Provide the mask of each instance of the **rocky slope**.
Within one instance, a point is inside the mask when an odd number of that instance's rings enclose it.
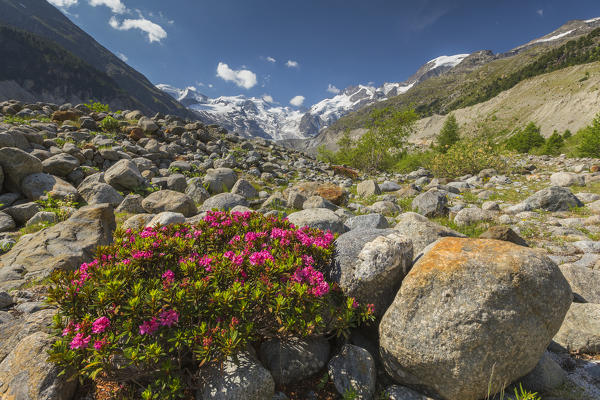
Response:
[[[247,137],[260,137],[278,140],[288,140],[308,138],[315,136],[323,129],[329,126],[343,116],[349,113],[408,91],[412,87],[432,77],[440,75],[452,69],[468,56],[468,53],[451,56],[441,56],[424,64],[417,72],[404,82],[386,83],[379,87],[360,85],[348,87],[333,97],[324,99],[307,109],[297,109],[283,106],[268,101],[263,98],[247,97],[243,95],[210,98],[200,93],[193,87],[181,89],[165,84],[157,84],[158,88],[169,94],[198,114],[201,120],[208,124],[218,124],[235,133]]]
[[[304,399],[320,395],[340,398],[352,390],[363,398],[476,400],[485,398],[490,384],[494,392],[515,381],[546,399],[595,399],[600,397],[599,363],[600,345],[600,167],[598,160],[524,156],[508,160],[509,169],[502,171],[488,169],[452,180],[439,178],[422,169],[410,173],[363,176],[354,171],[325,164],[262,139],[246,140],[217,127],[184,120],[171,115],[149,118],[136,111],[113,115],[121,121],[119,130],[99,133],[94,125],[105,115],[77,107],[0,102],[0,113],[10,115],[27,110],[26,115],[53,117],[55,122],[0,123],[0,249],[0,338],[0,387],[5,397],[39,399],[80,399],[88,397],[42,356],[53,341],[49,327],[55,310],[43,303],[47,289],[44,279],[54,269],[72,269],[92,259],[94,246],[110,243],[115,226],[136,230],[153,224],[194,223],[210,209],[255,211],[275,216],[285,215],[296,225],[317,227],[337,233],[335,262],[327,278],[338,283],[345,294],[376,305],[378,335],[370,329],[356,329],[348,340],[320,338],[262,344],[259,348],[225,364],[221,373],[205,371],[206,385],[194,398],[213,399],[212,388],[226,397],[287,398],[286,393],[274,393],[275,387]],[[310,377],[326,375],[328,381],[323,387]],[[49,195],[65,202],[54,204],[42,201]],[[79,121],[60,123],[67,116]]]
[[[56,8],[44,0],[0,0],[0,24],[25,31],[64,49],[78,59],[81,69],[91,69],[90,73],[102,74],[110,77],[106,81],[104,90],[93,90],[92,97],[83,100],[95,99],[111,104],[114,109],[123,108],[138,108],[149,114],[159,112],[176,114],[190,118],[194,115],[171,97],[159,90],[142,75],[101,45],[89,35],[74,24]],[[21,57],[3,57],[3,68],[13,68],[17,71],[17,78],[0,75],[0,99],[5,100],[12,98],[10,94],[21,94],[26,102],[30,95],[41,101],[47,93],[42,89],[48,76],[44,74],[33,77],[26,76],[27,69],[20,68]],[[64,69],[62,79],[53,83],[57,91],[54,95],[56,103],[68,102],[69,86],[74,85],[72,91],[76,92],[82,82],[74,78],[69,69]],[[120,96],[106,96],[106,90],[124,93]],[[3,37],[4,45],[9,46],[15,43],[7,43],[8,37]],[[24,51],[35,54],[35,49],[31,47]],[[54,68],[60,67],[61,63],[55,63]],[[62,98],[61,92],[66,92]],[[68,89],[61,90],[62,86]],[[96,89],[97,84],[91,88]]]

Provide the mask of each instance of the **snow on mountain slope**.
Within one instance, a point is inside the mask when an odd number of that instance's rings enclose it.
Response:
[[[568,35],[574,31],[574,29],[558,34],[557,34],[548,38],[539,39],[534,42],[548,42],[560,39],[561,38]]]
[[[468,54],[460,54],[452,56],[442,56],[430,61],[421,67],[414,75],[404,82],[386,82],[380,87],[365,85],[351,86],[331,98],[326,98],[303,110],[282,106],[263,98],[249,97],[242,95],[210,98],[200,93],[192,86],[182,89],[165,84],[155,85],[160,89],[169,94],[198,114],[204,122],[218,124],[230,131],[243,136],[252,137],[256,136],[274,140],[308,138],[317,135],[319,131],[333,123],[343,116],[370,104],[404,93],[423,80],[447,71],[459,64]]]

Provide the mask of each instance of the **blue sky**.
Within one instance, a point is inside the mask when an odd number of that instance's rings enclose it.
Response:
[[[290,105],[290,99],[297,106],[308,106],[350,85],[403,81],[429,60],[442,55],[450,55],[488,49],[496,53],[505,51],[550,32],[571,19],[588,19],[600,16],[600,0],[520,0],[411,0],[360,0],[169,0],[48,0],[56,5],[76,24],[155,83],[166,83],[178,87],[195,86],[201,92],[211,97],[226,95],[269,96],[281,105]]]

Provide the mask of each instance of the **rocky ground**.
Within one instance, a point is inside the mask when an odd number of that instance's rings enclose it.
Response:
[[[102,398],[99,393],[84,393],[46,361],[46,350],[52,341],[49,328],[55,311],[44,302],[47,278],[54,269],[73,269],[92,258],[95,246],[111,243],[114,229],[196,221],[210,209],[249,210],[285,216],[294,224],[328,229],[338,234],[336,260],[329,278],[339,283],[346,294],[375,305],[379,326],[355,331],[347,341],[319,339],[265,343],[236,361],[226,362],[222,371],[207,371],[207,385],[196,394],[197,399],[374,398],[399,399],[484,399],[492,391],[516,381],[547,399],[600,399],[600,176],[598,160],[537,157],[510,159],[511,173],[488,170],[454,180],[436,178],[427,170],[371,176],[329,165],[261,139],[243,140],[219,128],[160,114],[150,118],[134,110],[115,114],[120,129],[105,133],[99,126],[107,113],[93,112],[83,105],[24,104],[5,101],[0,106],[0,159],[0,396],[4,399],[45,399]]]

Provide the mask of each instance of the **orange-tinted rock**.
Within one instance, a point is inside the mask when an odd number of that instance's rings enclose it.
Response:
[[[598,165],[592,165],[590,168],[590,172],[596,172],[600,171],[600,166]]]
[[[133,140],[137,141],[145,137],[146,137],[143,130],[141,129],[142,128],[136,127],[130,130],[129,137],[130,138]]]
[[[73,110],[70,110],[66,111],[57,111],[52,114],[52,120],[54,121],[63,122],[68,120],[72,120],[75,121],[82,115],[79,111]]]
[[[342,188],[334,184],[326,183],[318,186],[314,193],[333,203],[339,206],[341,206],[345,204],[347,200],[347,192]]]

